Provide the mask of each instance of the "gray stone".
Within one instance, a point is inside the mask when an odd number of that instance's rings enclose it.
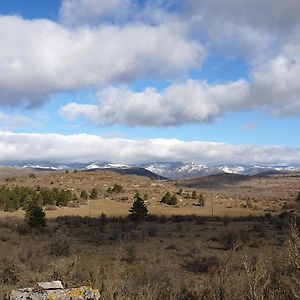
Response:
[[[38,286],[43,289],[45,290],[54,289],[62,289],[64,288],[61,282],[62,281],[53,281],[51,282],[42,282],[38,283]]]
[[[54,281],[52,282],[48,282],[38,283],[37,288],[26,288],[17,290],[13,290],[10,294],[10,300],[100,300],[100,294],[97,289],[93,289],[89,287],[84,286],[75,288],[64,289],[62,283],[59,281]]]

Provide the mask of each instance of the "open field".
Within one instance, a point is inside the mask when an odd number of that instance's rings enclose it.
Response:
[[[148,178],[139,176],[121,175],[108,171],[67,173],[63,172],[53,172],[22,170],[10,168],[0,170],[0,185],[38,187],[36,186],[51,188],[67,189],[75,193],[78,197],[83,189],[89,191],[96,187],[98,194],[97,200],[83,201],[79,207],[63,207],[47,211],[47,216],[51,218],[65,215],[98,216],[104,213],[109,216],[126,216],[132,204],[134,195],[137,190],[141,195],[148,194],[148,208],[150,213],[156,215],[188,215],[193,214],[207,216],[213,215],[218,216],[235,216],[260,215],[269,212],[277,214],[287,209],[295,209],[295,199],[300,188],[300,179],[297,173],[250,177],[239,180],[227,182],[217,176],[211,178],[203,178],[184,180],[179,182],[184,191],[182,195],[177,195],[179,205],[171,206],[159,203],[163,196],[168,190],[172,194],[178,193],[179,189],[178,183],[165,181],[155,181]],[[205,196],[206,202],[204,207],[195,206],[198,200],[184,198],[185,192],[191,193],[195,189],[199,195],[201,193]],[[121,184],[124,190],[120,194],[108,195],[106,191],[116,183]],[[16,212],[0,212],[0,216],[23,216],[23,211]],[[29,175],[35,173],[35,178]]]

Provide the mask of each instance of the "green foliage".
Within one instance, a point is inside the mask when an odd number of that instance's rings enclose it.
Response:
[[[123,190],[124,190],[122,185],[117,183],[116,182],[112,188],[110,187],[107,189],[107,193],[111,194],[115,194],[123,192]]]
[[[171,195],[168,191],[164,196],[161,201],[161,203],[164,203],[170,205],[176,205],[178,201],[177,202],[177,198],[176,195]]]
[[[46,226],[46,221],[45,217],[46,215],[42,207],[37,204],[33,203],[29,205],[26,210],[26,219],[29,226],[33,228],[40,229],[45,228]]]
[[[205,206],[205,200],[206,202],[204,195],[202,194],[200,194],[198,200],[198,205],[201,206]]]
[[[192,191],[192,195],[191,198],[193,199],[197,199],[197,193],[194,189],[194,191]]]
[[[80,194],[80,198],[84,199],[88,199],[88,195],[86,191],[87,190],[82,190]]]
[[[21,208],[26,210],[30,204],[36,204],[42,206],[48,205],[55,206],[67,206],[70,201],[74,201],[77,197],[68,190],[67,191],[63,190],[60,191],[56,188],[51,189],[39,187],[35,189],[34,188],[18,186],[11,187],[5,186],[0,186],[0,209],[6,211],[15,211]]]
[[[129,211],[129,218],[134,221],[141,221],[145,220],[148,216],[148,211],[147,206],[144,200],[140,197],[138,193],[137,192],[134,198],[136,198],[135,199],[131,208]]]
[[[93,188],[90,195],[90,199],[96,199],[98,197],[97,190],[94,188]]]

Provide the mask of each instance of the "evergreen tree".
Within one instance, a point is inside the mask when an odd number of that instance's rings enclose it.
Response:
[[[26,212],[26,219],[30,227],[36,228],[37,229],[41,229],[46,227],[46,221],[45,217],[46,215],[42,207],[36,204],[33,203],[27,207]]]
[[[172,195],[168,192],[166,192],[166,193],[163,198],[162,197],[161,203],[164,203],[170,205],[176,205],[178,201],[177,202],[177,198],[176,195]]]
[[[135,201],[134,199],[133,205],[129,211],[129,218],[134,221],[141,221],[145,220],[148,216],[148,211],[147,206],[145,202],[137,193],[135,196]]]

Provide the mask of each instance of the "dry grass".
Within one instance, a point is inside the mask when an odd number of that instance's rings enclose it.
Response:
[[[178,205],[174,208],[159,202],[166,192],[177,193],[179,189],[173,182],[162,182],[139,176],[126,176],[108,171],[67,173],[63,172],[35,172],[36,178],[32,178],[30,170],[12,169],[0,169],[0,184],[15,185],[34,187],[38,186],[50,188],[69,189],[79,195],[82,190],[90,191],[95,187],[98,192],[98,199],[90,201],[85,205],[73,208],[60,208],[54,211],[47,211],[47,216],[51,218],[64,215],[99,216],[102,212],[110,216],[125,216],[132,204],[134,194],[137,190],[141,195],[148,194],[148,208],[151,213],[157,215],[184,215],[193,214],[207,216],[212,215],[212,211],[215,216],[234,216],[261,215],[269,212],[277,214],[288,208],[295,207],[295,197],[298,192],[298,178],[294,176],[285,174],[266,177],[254,177],[249,180],[241,182],[235,185],[221,186],[210,188],[196,189],[197,193],[205,195],[206,203],[204,207],[194,206],[196,200],[186,199],[182,195],[178,195]],[[119,194],[109,195],[106,191],[108,187],[112,187],[116,183],[121,184],[125,190]],[[22,211],[10,214],[0,212],[0,216],[17,216],[22,217]],[[192,189],[185,188],[185,191],[191,193]],[[14,181],[7,181],[7,178],[14,178]]]
[[[3,299],[5,292],[14,288],[34,285],[37,281],[60,280],[67,286],[87,284],[99,288],[103,299],[147,299],[195,300],[200,299],[264,299],[268,300],[295,299],[300,293],[297,285],[299,276],[299,232],[296,225],[289,231],[290,213],[275,217],[280,213],[284,202],[292,202],[298,188],[294,177],[277,176],[268,178],[255,178],[237,185],[197,190],[205,195],[207,200],[205,207],[193,206],[195,200],[179,197],[179,207],[171,207],[160,203],[162,196],[168,191],[176,193],[178,189],[173,182],[160,182],[137,176],[124,176],[109,172],[98,172],[92,173],[80,172],[67,174],[63,172],[36,172],[36,178],[29,176],[28,170],[17,171],[13,169],[6,170],[0,169],[0,184],[48,187],[68,188],[79,195],[80,191],[96,188],[98,192],[98,198],[78,207],[67,207],[47,210],[48,228],[42,233],[32,231],[23,225],[23,212],[0,213],[0,298]],[[132,203],[134,194],[137,190],[142,194],[148,193],[148,208],[153,217],[146,223],[133,223],[125,218]],[[122,184],[124,190],[121,194],[107,195],[106,190],[116,183]],[[253,207],[243,208],[248,196],[253,203]],[[262,217],[271,208],[274,212],[273,217]],[[103,213],[112,218],[98,218]],[[210,217],[213,203],[214,218]],[[16,179],[6,181],[7,176]],[[286,193],[285,200],[280,199]]]

